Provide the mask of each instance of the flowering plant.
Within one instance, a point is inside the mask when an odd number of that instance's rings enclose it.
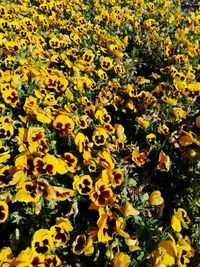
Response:
[[[199,47],[200,17],[199,10],[186,14],[182,14],[180,1],[157,0],[153,1],[139,0],[93,0],[57,0],[1,0],[0,5],[0,171],[0,266],[33,266],[37,267],[84,266],[91,263],[96,266],[157,266],[197,266],[200,260],[200,232],[199,228],[200,186],[200,136],[200,117],[199,113],[200,83]]]

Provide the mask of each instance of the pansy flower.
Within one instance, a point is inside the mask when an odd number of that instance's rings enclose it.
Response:
[[[3,267],[5,267],[3,266],[7,267],[11,266],[11,263],[14,257],[13,253],[10,247],[7,247],[5,246],[1,248],[0,251],[0,261]]]
[[[114,257],[113,267],[117,267],[119,266],[126,267],[130,266],[131,263],[131,259],[129,255],[122,252],[117,252]]]
[[[86,256],[91,256],[93,254],[94,250],[93,241],[91,237],[89,237],[87,238],[85,234],[80,234],[82,235],[78,235],[72,245],[72,249],[73,253],[77,255],[84,254]]]
[[[177,243],[177,262],[178,266],[182,267],[186,267],[190,262],[190,258],[194,257],[195,253],[194,247],[193,249],[191,246],[191,241],[189,237],[187,236],[183,237],[180,237]]]
[[[96,70],[96,74],[103,80],[107,80],[108,79],[108,75],[107,74],[104,70],[100,69],[97,71]]]
[[[92,139],[94,143],[96,146],[100,146],[105,144],[109,136],[106,130],[107,129],[105,129],[102,127],[98,127],[94,130],[93,134]]]
[[[188,229],[188,225],[190,222],[190,220],[188,216],[186,211],[184,209],[180,208],[177,209],[179,210],[174,210],[174,215],[172,216],[171,223],[172,227],[176,232],[180,232],[182,228],[184,228]]]
[[[7,203],[4,201],[0,201],[0,223],[2,223],[6,221],[8,217],[9,213],[9,209]]]
[[[158,128],[158,132],[163,135],[167,135],[169,133],[169,129],[167,125],[165,124],[160,124]]]
[[[5,102],[15,108],[18,104],[19,106],[20,100],[18,94],[18,92],[14,89],[10,88],[9,90],[3,91],[2,92],[2,96]]]
[[[86,115],[82,115],[84,116],[78,117],[76,119],[76,123],[81,129],[85,129],[88,128],[89,124],[88,126],[87,116]]]
[[[173,107],[172,110],[172,114],[176,119],[176,120],[180,121],[186,118],[187,114],[188,113],[181,108],[177,107]]]
[[[54,225],[50,228],[50,232],[54,242],[55,246],[64,246],[70,238],[70,233],[73,229],[73,228],[69,220],[70,219],[64,218],[57,218],[56,224]]]
[[[48,254],[45,258],[44,265],[46,267],[61,267],[62,265],[62,263],[58,256],[53,254],[53,256],[51,253],[49,256]]]
[[[3,140],[7,140],[11,139],[12,136],[14,132],[13,121],[9,116],[4,116],[6,117],[0,117],[0,139]]]
[[[45,258],[43,254],[40,254],[34,251],[29,247],[24,250],[21,251],[14,259],[11,264],[11,266],[29,266],[39,267],[44,266],[44,260]]]
[[[174,238],[173,240],[169,240],[161,241],[158,245],[158,249],[153,251],[151,254],[151,258],[156,267],[163,266],[161,265],[168,266],[174,266],[176,262],[177,249],[176,244]]]
[[[0,187],[5,187],[15,185],[17,187],[21,185],[21,183],[23,183],[25,179],[25,175],[23,171],[22,170],[18,170],[16,167],[12,166],[2,166],[4,167],[0,168]]]
[[[83,158],[86,160],[90,160],[91,158],[91,153],[89,145],[89,141],[88,137],[83,134],[84,133],[79,132],[76,136],[75,139],[75,143],[78,148],[79,152],[83,154]]]
[[[8,51],[13,52],[19,52],[21,48],[20,44],[14,41],[8,41],[10,42],[6,42],[5,46]]]
[[[16,192],[15,198],[17,201],[24,202],[35,202],[35,203],[39,201],[40,197],[42,196],[42,192],[39,192],[37,189],[37,183],[35,182],[29,181],[25,181],[22,185],[22,187],[18,189],[17,194]]]
[[[151,133],[147,135],[146,138],[147,143],[150,144],[155,145],[157,143],[156,136],[155,134]]]
[[[73,118],[72,120],[69,116],[65,115],[58,115],[55,119],[53,123],[53,125],[58,132],[61,137],[66,136],[73,131],[74,127],[74,123]]]
[[[112,214],[110,210],[107,211],[107,212],[102,209],[104,208],[100,208],[99,211],[99,218],[97,222],[98,228],[98,235],[97,233],[98,240],[99,242],[106,243],[111,240],[113,240],[114,236],[117,232],[117,218]]]
[[[102,179],[99,179],[95,184],[94,190],[93,188],[90,193],[90,198],[94,203],[95,205],[99,207],[107,205],[112,198],[113,197],[113,193],[111,189],[108,185],[109,184],[105,183]]]
[[[53,186],[54,193],[53,195],[53,199],[55,199],[57,201],[64,201],[68,199],[73,196],[74,196],[75,193],[74,190],[59,186]]]
[[[72,153],[68,152],[67,152],[65,153],[64,154],[64,159],[67,166],[68,171],[74,173],[76,171],[77,167],[78,160]]]
[[[99,120],[101,123],[101,124],[110,123],[111,119],[111,116],[110,116],[105,108],[101,109],[98,109],[95,114],[95,118]]]
[[[58,165],[57,158],[55,156],[48,154],[46,154],[43,158],[37,157],[35,158],[33,162],[35,174],[42,174],[55,175],[57,171],[57,163]]]
[[[158,170],[163,171],[164,171],[168,172],[171,166],[171,161],[169,156],[168,156],[161,150],[159,154],[159,158],[158,160],[159,164],[157,166]]]
[[[139,146],[138,146],[133,150],[132,155],[132,159],[137,166],[140,167],[146,163],[147,157],[147,153],[145,151],[141,152],[139,152]]]
[[[113,65],[112,60],[110,57],[104,57],[101,61],[101,67],[102,69],[107,71],[111,69],[112,69]]]
[[[83,61],[87,64],[91,64],[93,61],[95,56],[92,50],[88,49],[84,49],[84,53],[82,57]]]
[[[153,191],[150,195],[149,198],[149,200],[150,204],[154,206],[158,206],[160,208],[164,208],[164,200],[162,196],[161,197],[161,192],[158,190]]]
[[[53,186],[50,185],[47,180],[43,179],[44,178],[40,178],[38,179],[37,180],[37,191],[39,195],[42,194],[44,198],[45,197],[48,201],[51,201],[53,199],[54,195],[54,190]]]
[[[31,246],[32,250],[39,254],[44,254],[49,251],[53,249],[54,248],[54,244],[53,239],[49,230],[45,229],[38,229],[34,234],[32,238]]]
[[[116,163],[114,158],[112,157],[110,153],[104,150],[105,151],[100,151],[97,155],[97,160],[98,164],[106,169],[113,169],[115,167],[115,163]]]
[[[10,148],[7,146],[3,145],[3,143],[4,142],[0,141],[0,164],[7,161],[10,157],[11,156],[10,153]]]
[[[82,195],[89,195],[91,191],[93,188],[93,181],[91,177],[89,176],[91,175],[82,175],[80,176],[77,175],[75,176],[74,177],[73,187],[75,191],[76,190]]]
[[[117,169],[109,170],[110,169],[104,170],[102,172],[102,178],[106,183],[110,182],[113,188],[117,188],[116,187],[121,185],[124,177],[124,174],[120,168],[115,168]]]

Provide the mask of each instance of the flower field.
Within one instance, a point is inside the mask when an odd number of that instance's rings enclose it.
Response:
[[[0,267],[73,267],[77,266],[150,267],[187,266],[198,267],[200,262],[200,50],[199,46],[200,26],[200,10],[182,13],[180,1],[156,0],[93,0],[0,0]]]

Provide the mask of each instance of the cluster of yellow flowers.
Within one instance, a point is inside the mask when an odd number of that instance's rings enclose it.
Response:
[[[200,127],[200,116],[194,107],[200,98],[200,84],[197,80],[200,71],[199,52],[200,15],[198,11],[185,16],[181,13],[180,4],[174,6],[167,0],[137,1],[125,0],[97,0],[93,1],[75,0],[20,0],[8,1],[0,0],[0,213],[0,231],[4,237],[0,244],[0,267],[17,266],[58,267],[71,262],[70,255],[92,256],[97,262],[101,256],[115,267],[130,265],[134,257],[145,249],[138,233],[131,229],[130,222],[136,227],[134,220],[145,218],[145,210],[158,209],[161,213],[165,207],[165,201],[158,186],[145,193],[142,178],[145,174],[145,169],[151,169],[153,173],[170,173],[174,165],[169,147],[180,150],[183,158],[193,157],[195,164],[199,159],[198,148],[200,144],[198,134]],[[186,266],[194,255],[189,236],[180,236],[177,242],[172,236],[158,244],[158,250],[151,249],[148,256],[157,267],[172,266],[176,264],[180,267]],[[185,209],[179,208],[172,217],[171,223],[173,231],[180,233],[182,228],[188,228],[190,220]],[[27,240],[23,243],[23,238],[26,234],[19,225],[30,213],[40,222],[28,234]],[[15,236],[16,241],[21,240],[21,251],[17,250],[10,237]],[[9,235],[4,233],[7,224],[11,228]],[[188,117],[192,118],[192,123],[186,124]],[[15,233],[19,227],[19,238]],[[145,260],[149,261],[147,254]]]

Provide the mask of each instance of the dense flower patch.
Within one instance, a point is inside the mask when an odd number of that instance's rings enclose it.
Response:
[[[182,15],[180,1],[157,0],[153,1],[105,0],[57,0],[20,0],[8,1],[1,0],[0,5],[0,187],[0,266],[33,266],[37,267],[84,266],[91,264],[95,266],[160,266],[197,266],[200,260],[200,219],[199,215],[200,199],[200,115],[199,111],[200,89],[199,41],[200,27],[200,11]]]

